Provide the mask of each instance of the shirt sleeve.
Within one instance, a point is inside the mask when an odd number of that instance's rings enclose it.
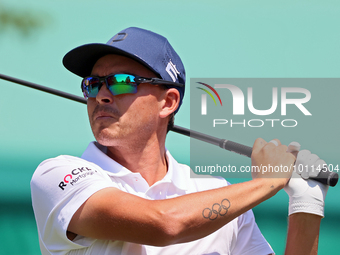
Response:
[[[260,255],[275,254],[271,247],[262,234],[259,229],[255,221],[255,218],[252,210],[250,210],[238,217],[238,228],[236,241],[233,246],[232,250],[232,254],[235,255],[241,254],[244,255]]]
[[[47,250],[53,254],[65,254],[67,251],[86,247],[91,245],[92,239],[85,238],[76,243],[69,240],[66,235],[67,229],[71,218],[81,205],[94,193],[102,189],[110,187],[117,187],[104,170],[98,166],[83,159],[69,156],[59,156],[59,157],[47,160],[40,164],[33,175],[31,182],[31,189],[32,203],[37,224],[40,242],[41,250]]]

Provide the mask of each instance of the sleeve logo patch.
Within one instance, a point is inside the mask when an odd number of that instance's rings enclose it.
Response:
[[[69,184],[73,186],[76,183],[81,179],[82,179],[90,175],[92,175],[96,172],[98,171],[94,170],[93,170],[87,167],[82,167],[74,169],[62,179],[64,180],[60,182],[58,186],[60,189],[64,190],[67,185]]]

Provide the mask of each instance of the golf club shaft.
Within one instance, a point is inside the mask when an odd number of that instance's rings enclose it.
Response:
[[[0,78],[4,80],[6,80],[15,83],[28,87],[42,91],[55,95],[68,99],[82,103],[86,104],[86,102],[87,102],[85,98],[77,96],[61,91],[57,90],[44,86],[26,81],[22,80],[12,77],[6,75],[0,74]]]
[[[249,157],[251,157],[252,152],[252,148],[248,146],[244,145],[228,140],[214,137],[195,131],[191,130],[181,127],[175,125],[172,129],[172,131],[181,134],[215,145],[227,150]],[[81,97],[61,91],[50,88],[40,85],[22,80],[1,74],[0,73],[0,78],[5,80],[29,87],[68,99],[85,104],[87,103],[87,100]],[[322,169],[318,176],[313,179],[330,186],[336,186],[338,179],[338,174],[327,169]]]
[[[195,131],[191,130],[181,127],[175,125],[172,129],[174,132],[194,138],[203,141],[220,147],[227,150],[243,155],[249,157],[251,157],[252,149],[251,147],[237,143],[224,139],[222,139],[214,137]]]

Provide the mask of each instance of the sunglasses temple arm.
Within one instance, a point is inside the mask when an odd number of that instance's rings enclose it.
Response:
[[[184,87],[184,85],[179,83],[168,81],[167,81],[160,79],[156,78],[152,78],[151,81],[151,83],[157,84],[172,85],[178,87]]]
[[[87,103],[87,100],[82,97],[77,96],[61,91],[47,87],[33,83],[26,81],[22,80],[12,77],[6,75],[0,74],[0,79],[1,79],[15,83],[22,85],[38,90],[49,93],[55,95],[78,102],[85,104]]]

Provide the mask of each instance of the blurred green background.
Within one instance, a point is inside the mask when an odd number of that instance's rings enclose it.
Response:
[[[61,60],[65,53],[78,45],[94,42],[105,42],[122,29],[131,26],[136,26],[157,32],[167,37],[182,59],[186,68],[188,82],[191,77],[280,78],[339,78],[340,59],[339,42],[340,2],[333,0],[318,1],[312,0],[297,1],[243,0],[209,1],[149,0],[145,1],[129,0],[123,1],[91,0],[0,0],[0,73],[26,80],[81,96],[80,79],[63,68]],[[80,156],[93,137],[88,123],[86,109],[84,105],[0,80],[0,168],[1,174],[0,197],[0,235],[1,245],[0,254],[39,254],[38,238],[30,198],[30,179],[36,167],[44,159],[62,154]],[[284,251],[286,233],[287,197],[283,191],[254,209],[259,227],[278,255]],[[319,254],[337,253],[331,245],[337,242],[340,236],[340,225],[338,200],[339,186],[330,189],[326,202],[326,217],[322,220]],[[168,137],[167,147],[179,162],[189,164],[189,139],[180,135],[170,133]],[[189,128],[190,105],[189,86],[181,110],[176,116],[176,124]],[[339,102],[335,100],[333,107],[338,109]],[[329,118],[340,118],[332,114]]]

